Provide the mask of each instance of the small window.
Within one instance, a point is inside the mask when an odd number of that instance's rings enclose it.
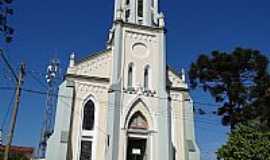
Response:
[[[144,87],[145,89],[149,89],[149,67],[146,67],[144,71]]]
[[[93,130],[94,127],[95,113],[94,103],[90,100],[91,101],[88,101],[84,107],[83,123],[83,130]]]
[[[132,88],[133,82],[133,66],[134,65],[130,64],[128,70],[128,88]]]
[[[138,17],[143,17],[143,0],[138,0]]]
[[[130,16],[130,10],[128,10],[130,9],[126,10],[125,17],[126,15],[126,21],[128,21]]]
[[[80,160],[92,160],[92,141],[83,141],[85,140],[81,141],[81,149]]]
[[[151,17],[151,21],[154,26],[155,23],[155,19],[153,11],[152,10]]]
[[[129,5],[130,4],[130,0],[126,0],[126,5]]]

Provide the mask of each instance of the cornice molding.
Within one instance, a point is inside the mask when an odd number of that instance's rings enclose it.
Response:
[[[109,78],[99,77],[92,76],[80,75],[70,74],[66,74],[65,77],[65,79],[71,79],[69,78],[76,79],[91,81],[96,82],[109,83],[110,81],[110,79]]]
[[[140,29],[149,31],[153,31],[159,33],[163,32],[164,33],[168,32],[166,31],[168,30],[164,27],[157,27],[142,25],[131,23],[124,22],[121,20],[116,20],[112,23],[117,24],[119,24],[124,27],[128,27],[136,29]]]

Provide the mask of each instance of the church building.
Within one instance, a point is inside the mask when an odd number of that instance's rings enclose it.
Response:
[[[69,63],[64,82],[60,85],[56,112],[54,132],[47,142],[46,160],[200,160],[200,151],[197,145],[194,131],[193,104],[186,81],[184,71],[177,72],[167,64],[166,55],[166,33],[164,15],[159,12],[159,0],[115,0],[114,19],[107,43],[107,48],[82,59],[76,57],[73,52],[70,57]]]

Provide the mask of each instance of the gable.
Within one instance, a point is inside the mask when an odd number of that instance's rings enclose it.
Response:
[[[105,50],[100,52],[99,52],[76,62],[75,63],[73,67],[69,67],[68,72],[68,74],[83,76],[87,77],[91,77],[104,78],[109,79],[111,76],[112,58],[112,54],[111,50]]]
[[[167,86],[171,89],[188,89],[188,86],[186,82],[184,81],[186,80],[183,80],[180,74],[179,72],[179,74],[171,68],[168,65],[167,70]]]

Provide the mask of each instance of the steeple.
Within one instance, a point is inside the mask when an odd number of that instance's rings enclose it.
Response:
[[[114,20],[118,20],[120,19],[124,21],[126,23],[130,23],[142,25],[151,26],[158,26],[159,24],[160,15],[158,12],[158,0],[115,0],[115,13]]]

